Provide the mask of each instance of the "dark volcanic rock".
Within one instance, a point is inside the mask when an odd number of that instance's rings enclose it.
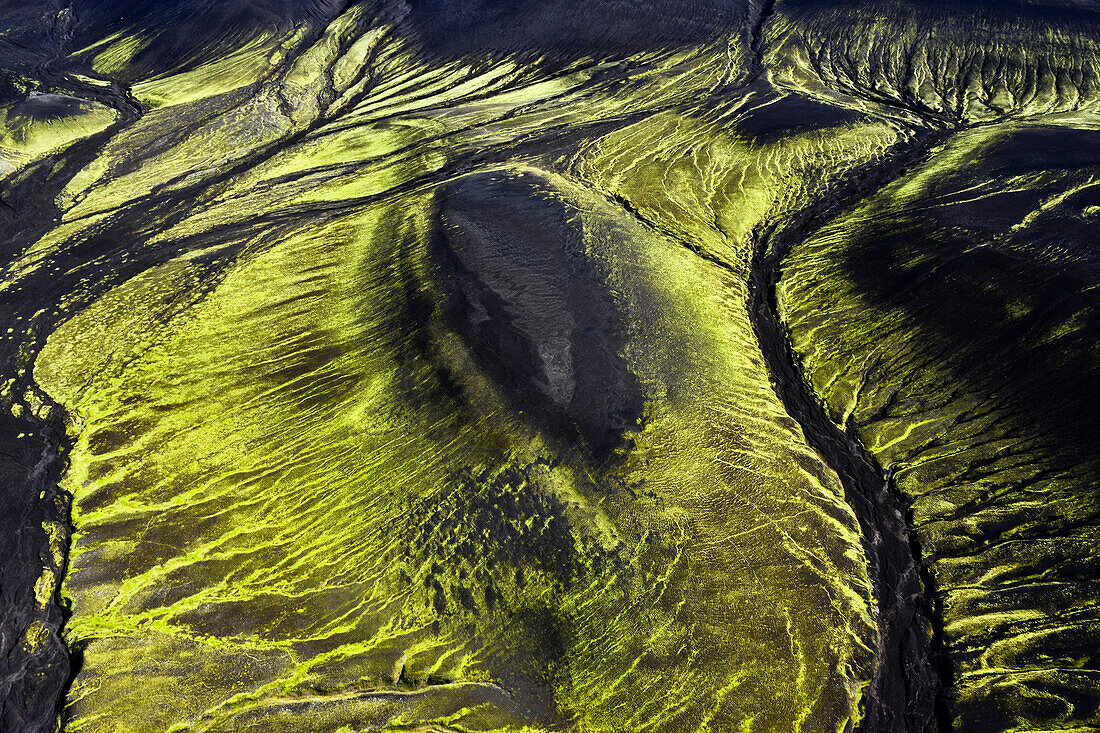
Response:
[[[900,173],[923,149],[926,143],[902,148],[899,153],[862,170],[802,211],[784,232],[761,234],[752,270],[753,283],[749,311],[770,374],[789,414],[798,421],[808,441],[838,474],[845,491],[845,497],[859,520],[870,565],[877,609],[876,669],[863,702],[864,717],[858,729],[863,733],[928,733],[937,729],[936,709],[943,682],[933,656],[931,637],[936,621],[930,599],[925,596],[916,549],[909,531],[904,504],[896,496],[889,473],[884,473],[850,428],[830,418],[804,374],[798,355],[791,351],[792,334],[788,330],[775,297],[782,264],[816,219],[827,218]]]
[[[0,682],[0,730],[24,733],[44,733],[55,730],[58,703],[69,681],[70,665],[69,653],[59,635],[65,617],[55,595],[68,536],[68,498],[58,495],[57,483],[64,468],[65,433],[60,420],[43,420],[30,413],[25,400],[0,398],[0,549]],[[59,564],[54,552],[63,553]]]
[[[838,686],[843,696],[827,725],[846,726],[863,711],[862,731],[1092,729],[1100,725],[1100,300],[1100,3],[1092,0],[598,0],[28,0],[0,3],[0,106],[8,134],[0,153],[0,659],[0,731],[51,731],[75,667],[60,638],[66,612],[57,591],[69,544],[69,500],[59,489],[68,447],[62,410],[35,387],[36,354],[60,325],[128,280],[150,276],[76,351],[111,350],[124,332],[149,349],[186,305],[217,288],[223,271],[328,226],[413,192],[435,202],[431,242],[409,223],[408,262],[428,248],[439,309],[478,369],[440,376],[440,413],[452,409],[455,384],[495,384],[511,411],[546,438],[536,448],[596,470],[616,471],[651,398],[654,414],[670,400],[635,358],[640,332],[656,340],[719,327],[696,319],[677,331],[632,331],[586,228],[597,219],[547,181],[567,175],[619,205],[647,237],[723,272],[709,286],[724,312],[750,312],[756,335],[723,332],[770,400],[769,378],[784,405],[756,416],[768,430],[781,421],[839,475],[868,552],[852,529],[851,574],[872,579],[877,640],[839,627],[812,636],[875,655],[875,666],[799,675]],[[424,566],[441,557],[481,557],[495,568],[511,565],[516,589],[535,571],[560,590],[613,556],[571,544],[584,504],[541,496],[529,470],[452,485],[392,523]],[[527,699],[494,687],[464,701],[505,699],[553,727],[571,724],[553,689],[577,630],[550,609],[520,604],[515,589],[433,570],[420,582],[428,610],[443,619],[517,610],[500,669],[522,668],[510,680],[536,691]],[[702,468],[737,437],[724,408],[682,420],[721,423],[712,444],[669,429],[667,455],[686,454],[668,474],[699,473],[701,497],[680,492],[669,522],[690,541],[739,529],[738,538],[801,515],[801,499],[762,510],[752,501],[788,481],[775,451],[746,432],[727,488]],[[351,348],[320,343],[365,326],[286,319],[288,351],[245,385],[303,397],[266,426],[301,421],[303,434],[348,416],[307,414],[356,380]],[[710,596],[665,597],[705,619],[689,629],[679,614],[658,621],[700,648],[665,641],[628,663],[632,671],[698,661],[683,678],[716,683],[714,727],[736,719],[753,676],[715,682],[732,668],[732,646],[775,639],[709,620],[740,596],[723,586]],[[173,535],[158,502],[133,502],[108,474],[128,449],[171,450],[122,429],[85,436],[99,472],[84,511],[116,490],[129,511],[153,515],[118,520],[127,539],[137,524]],[[399,295],[378,288],[403,316],[347,343],[405,344],[411,330],[440,333],[418,269],[410,265]],[[85,583],[101,573],[122,585],[195,540],[157,541],[155,531],[107,561],[85,553]],[[202,602],[173,620],[227,639],[260,625],[263,605],[278,617],[285,599],[263,587],[263,602],[220,617]],[[740,561],[714,545],[656,581],[669,589],[706,585],[700,576],[765,567],[768,552]],[[74,725],[128,726],[114,718],[137,711],[100,669],[72,699],[97,691]],[[372,392],[349,422],[398,444],[412,413]],[[168,607],[207,581],[234,583],[217,569],[186,583],[188,568],[144,581]],[[292,727],[310,706],[338,708],[354,696],[340,686],[327,701],[268,701]],[[817,184],[800,178],[865,162],[847,182],[819,186],[814,201],[791,201]],[[744,501],[761,515],[759,527],[730,527],[722,508]],[[319,266],[305,297],[333,294],[347,277]],[[74,358],[61,384],[84,383],[99,361]],[[907,173],[898,163],[932,139],[948,141]],[[777,627],[791,658],[827,659]],[[308,473],[331,458],[289,456],[277,467]],[[253,695],[214,674],[196,688]],[[804,585],[756,578],[764,595]],[[699,348],[699,370],[732,368]],[[141,357],[119,352],[119,384]],[[68,124],[89,112],[106,113],[104,126]],[[272,502],[305,480],[297,475],[270,491]],[[196,425],[177,402],[158,407]],[[390,362],[383,345],[362,362]],[[448,680],[424,675],[444,698]],[[765,650],[751,662],[781,667]],[[334,531],[343,549],[345,506]],[[378,510],[356,494],[349,508]],[[119,392],[138,406],[152,395]],[[187,469],[164,464],[171,482]],[[393,273],[378,265],[374,287]],[[786,549],[805,550],[797,531]]]
[[[747,45],[765,4],[759,0],[653,0],[646,2],[631,0],[607,0],[595,3],[582,0],[560,0],[556,3],[533,0],[412,0],[406,28],[423,43],[427,53],[453,55],[515,52],[544,53],[568,57],[604,57],[657,49],[736,39]]]
[[[440,196],[436,254],[438,276],[447,296],[446,315],[468,344],[480,365],[497,381],[515,408],[535,424],[568,443],[580,436],[584,445],[601,457],[623,443],[623,432],[637,424],[643,408],[642,394],[621,356],[627,332],[595,262],[586,255],[582,230],[575,211],[535,176],[493,172],[468,176],[447,187]]]

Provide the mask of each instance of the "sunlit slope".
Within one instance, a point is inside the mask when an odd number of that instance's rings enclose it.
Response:
[[[773,21],[768,26],[768,67],[780,86],[840,101],[854,107],[873,107],[884,113],[940,127],[1056,113],[1095,111],[1100,100],[1100,25],[1094,8],[1051,7],[1054,3],[980,2],[940,2],[936,0],[860,0],[840,3],[827,0],[778,0]]]
[[[810,381],[827,402],[837,422],[850,426],[877,458],[911,506],[912,522],[943,616],[942,642],[953,677],[949,700],[955,725],[962,730],[1083,729],[1100,724],[1097,593],[1097,463],[1098,413],[1096,331],[1098,172],[1100,150],[1094,130],[1024,125],[967,132],[931,156],[928,162],[793,250],[780,285],[780,302]]]
[[[66,95],[52,94],[36,94],[18,102],[0,105],[0,180],[43,156],[63,149],[76,141],[107,129],[117,118],[116,113],[106,106]]]
[[[172,131],[167,148],[129,148],[132,162],[69,188],[64,228],[39,242],[11,273],[17,278],[140,236],[149,255],[142,273],[98,297],[99,283],[77,284],[70,298],[94,303],[56,331],[36,365],[36,378],[77,416],[79,436],[65,486],[74,493],[75,545],[65,592],[74,602],[68,638],[84,655],[68,708],[71,730],[312,730],[396,728],[652,730],[842,730],[854,717],[873,664],[873,612],[858,528],[834,475],[809,448],[771,389],[744,306],[752,229],[798,206],[808,188],[879,156],[900,137],[892,127],[821,111],[829,121],[767,140],[753,128],[785,101],[762,86],[749,95],[726,89],[735,73],[725,46],[649,53],[618,63],[577,63],[549,76],[506,59],[476,68],[428,64],[353,18],[334,25],[299,73],[270,81],[259,97],[319,88],[369,40],[372,68],[315,105],[307,93],[283,121],[233,107],[188,127],[178,115],[151,113],[124,135]],[[553,255],[539,281],[520,260],[487,272],[472,249],[474,282],[501,288],[519,347],[494,351],[446,312],[452,279],[438,253],[442,237],[484,236],[506,250],[524,247],[508,220],[524,221],[549,243],[568,240],[582,279]],[[613,363],[632,393],[623,410],[599,408],[603,365]],[[537,294],[563,276],[582,306],[565,322]],[[549,398],[524,405],[506,375],[526,363]],[[258,126],[247,146],[229,144],[251,124]],[[211,262],[233,262],[221,277],[211,276]],[[608,317],[589,322],[594,302]]]
[[[188,0],[124,3],[97,0],[90,2],[24,4],[12,3],[0,10],[0,176],[18,170],[46,154],[63,155],[73,143],[105,129],[120,117],[136,118],[141,105],[152,108],[192,102],[254,86],[276,70],[281,61],[307,42],[341,10],[334,3],[316,2],[279,4],[243,3],[204,4]]]
[[[478,730],[573,721],[593,729],[694,730],[701,719],[764,730],[843,725],[867,664],[868,618],[858,540],[833,478],[802,445],[759,373],[728,274],[567,185],[541,194],[573,199],[590,247],[632,325],[624,356],[649,400],[631,450],[602,463],[560,448],[559,435],[535,432],[471,366],[467,348],[436,321],[425,250],[430,200],[404,198],[288,240],[234,270],[210,297],[176,320],[159,342],[74,395],[67,390],[65,368],[78,380],[103,343],[92,324],[114,321],[109,309],[156,302],[157,281],[170,282],[172,268],[132,283],[62,329],[41,363],[40,378],[67,394],[86,422],[68,480],[77,497],[78,542],[68,589],[75,603],[70,637],[88,645],[72,701],[73,730],[169,728],[266,729],[283,719],[304,730],[440,719]]]
[[[1,88],[11,150],[0,210],[13,233],[0,253],[0,404],[26,423],[56,411],[22,383],[32,380],[69,411],[74,448],[63,488],[73,494],[74,543],[62,595],[73,603],[65,634],[81,668],[66,699],[64,729],[76,731],[380,730],[841,731],[859,726],[890,620],[864,538],[838,478],[781,402],[746,307],[768,282],[766,243],[799,241],[858,195],[899,174],[897,163],[935,133],[950,141],[914,170],[815,234],[780,264],[779,307],[808,380],[836,420],[867,446],[911,506],[914,535],[943,624],[932,644],[944,656],[945,716],[963,730],[1071,729],[1098,725],[1096,656],[1096,316],[1096,25],[1089,11],[1002,3],[658,2],[169,2],[81,2],[45,16],[46,32],[0,33]],[[63,532],[36,519],[18,530],[39,540],[47,572],[31,563],[26,592],[55,626],[33,628],[55,643]],[[22,441],[38,429],[5,419]],[[935,676],[921,669],[897,689]]]

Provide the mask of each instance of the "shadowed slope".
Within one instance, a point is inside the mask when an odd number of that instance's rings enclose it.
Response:
[[[1095,349],[1100,326],[1095,293],[1100,271],[1096,248],[1097,169],[1100,133],[1037,126],[968,132],[912,174],[794,250],[780,288],[796,348],[838,422],[850,426],[888,472],[911,508],[911,522],[942,612],[942,648],[954,676],[949,694],[951,717],[959,728],[996,731],[1097,724],[1100,720],[1097,596],[1097,441],[1100,437],[1100,360]]]

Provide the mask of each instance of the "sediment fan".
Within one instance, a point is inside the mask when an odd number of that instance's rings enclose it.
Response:
[[[120,2],[4,0],[0,15],[0,731],[71,731],[999,731],[1100,729],[1100,350],[1100,19],[1095,2],[614,0],[504,1]]]

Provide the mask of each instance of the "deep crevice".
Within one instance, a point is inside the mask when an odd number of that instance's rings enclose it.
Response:
[[[926,155],[945,137],[943,133],[927,133],[908,143],[899,143],[885,159],[856,168],[842,183],[784,223],[761,226],[755,234],[750,276],[749,315],[773,384],[789,415],[799,423],[809,444],[839,476],[848,502],[857,516],[870,566],[878,628],[875,670],[863,704],[863,717],[856,729],[861,733],[927,732],[950,728],[943,693],[950,680],[945,675],[941,626],[930,577],[922,569],[920,548],[910,534],[908,516],[889,479],[860,443],[851,424],[843,429],[832,422],[826,409],[807,382],[778,309],[776,290],[783,260],[793,246],[845,210],[894,179]]]

